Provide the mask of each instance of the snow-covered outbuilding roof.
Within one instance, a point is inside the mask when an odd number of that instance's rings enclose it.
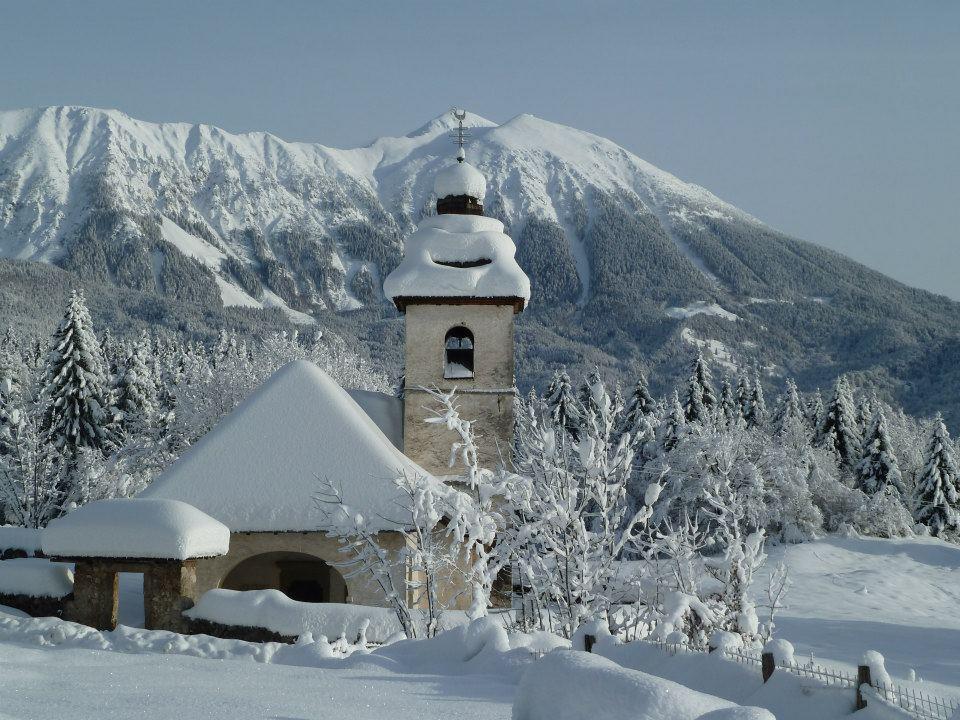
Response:
[[[503,224],[496,219],[479,215],[442,214],[426,218],[406,243],[403,262],[384,280],[384,293],[401,309],[412,298],[465,298],[514,300],[521,310],[530,300],[530,281],[514,258],[516,248],[511,238],[505,234]]]
[[[134,498],[101,500],[87,504],[52,522],[41,532],[43,554],[54,557],[80,558],[84,557],[173,559],[177,560],[224,555],[229,549],[229,530],[225,525],[185,502],[167,499]]]
[[[341,489],[344,502],[367,518],[368,528],[381,530],[395,527],[383,517],[398,516],[397,492],[392,480],[400,473],[429,475],[393,445],[370,416],[325,372],[309,361],[296,361],[285,365],[187,452],[142,493],[141,497],[178,499],[190,503],[227,525],[231,531],[308,531],[320,529],[324,519],[313,502],[324,480]]]
[[[434,185],[434,193],[438,199],[450,196],[460,196],[464,195],[472,197],[482,202],[486,191],[486,180],[482,173],[473,166],[466,162],[458,162],[443,169],[436,174]]]

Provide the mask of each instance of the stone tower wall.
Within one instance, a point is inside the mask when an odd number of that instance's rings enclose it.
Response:
[[[411,304],[406,307],[404,432],[404,453],[430,472],[440,475],[459,473],[463,468],[449,469],[450,445],[458,438],[454,433],[425,422],[437,403],[419,388],[424,387],[449,390],[456,386],[461,417],[473,421],[482,464],[493,468],[502,456],[509,459],[514,423],[514,309],[512,304],[495,305],[491,304]],[[447,331],[456,326],[468,327],[474,337],[474,377],[467,379],[444,379],[445,339]]]

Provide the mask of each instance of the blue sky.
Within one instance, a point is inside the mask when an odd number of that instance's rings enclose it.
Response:
[[[140,119],[209,122],[233,131],[267,130],[285,138],[343,146],[363,145],[378,135],[406,133],[456,103],[497,122],[527,112],[609,137],[654,164],[705,187],[781,230],[834,248],[906,282],[960,298],[960,3],[952,2],[605,2],[243,2],[6,2],[0,3],[0,108],[77,104],[118,108]]]

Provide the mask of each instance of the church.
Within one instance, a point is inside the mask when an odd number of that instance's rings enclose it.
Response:
[[[184,535],[173,522],[155,530],[166,546],[201,548],[176,558],[160,558],[147,546],[134,551],[98,545],[92,550],[64,525],[82,526],[94,508],[81,508],[60,521],[44,537],[45,554],[76,563],[77,585],[72,618],[96,626],[115,626],[117,610],[116,572],[141,569],[146,579],[157,561],[175,562],[173,595],[186,607],[210,589],[278,589],[297,601],[385,605],[380,592],[365,576],[342,574],[335,565],[343,560],[338,541],[322,531],[323,517],[314,500],[322,481],[340,489],[344,502],[374,525],[382,546],[399,549],[406,541],[389,519],[397,514],[395,479],[400,472],[449,476],[452,433],[425,420],[433,415],[427,389],[456,390],[461,415],[474,422],[482,463],[492,467],[509,456],[514,424],[514,322],[530,300],[530,282],[514,259],[516,247],[499,220],[483,215],[486,178],[464,159],[462,117],[460,113],[460,153],[433,178],[437,214],[426,216],[406,243],[402,263],[384,279],[384,294],[405,317],[403,398],[342,388],[317,366],[304,361],[291,363],[278,371],[171,466],[141,496],[159,508],[182,502],[229,530],[229,543],[206,545]],[[396,567],[395,585],[403,587],[405,567]],[[110,534],[110,519],[103,519],[100,531]],[[151,625],[150,597],[146,598],[148,621]],[[81,579],[98,587],[81,589]],[[176,624],[155,619],[153,625]]]

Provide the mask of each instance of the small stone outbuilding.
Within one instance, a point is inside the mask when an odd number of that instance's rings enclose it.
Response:
[[[337,567],[345,560],[338,541],[323,531],[324,516],[315,500],[326,482],[336,487],[351,510],[362,514],[382,545],[397,552],[407,543],[397,523],[404,518],[394,481],[399,473],[428,475],[426,471],[406,457],[365,409],[317,365],[302,360],[285,365],[216,426],[152,484],[140,497],[184,501],[222,522],[230,531],[230,549],[222,556],[197,559],[195,570],[197,593],[212,589],[253,590],[278,589],[296,601],[335,602],[377,606],[386,604],[379,587],[362,574],[346,578]],[[402,589],[408,568],[398,560],[394,581]],[[384,418],[392,408],[384,407],[374,414]]]
[[[186,632],[186,622],[181,613],[193,606],[201,594],[197,582],[197,563],[228,553],[230,534],[226,526],[187,503],[162,499],[114,499],[93,502],[51,523],[42,533],[42,550],[51,560],[75,563],[73,597],[65,601],[63,617],[104,631],[116,628],[118,618],[118,574],[122,572],[143,573],[145,628]]]

